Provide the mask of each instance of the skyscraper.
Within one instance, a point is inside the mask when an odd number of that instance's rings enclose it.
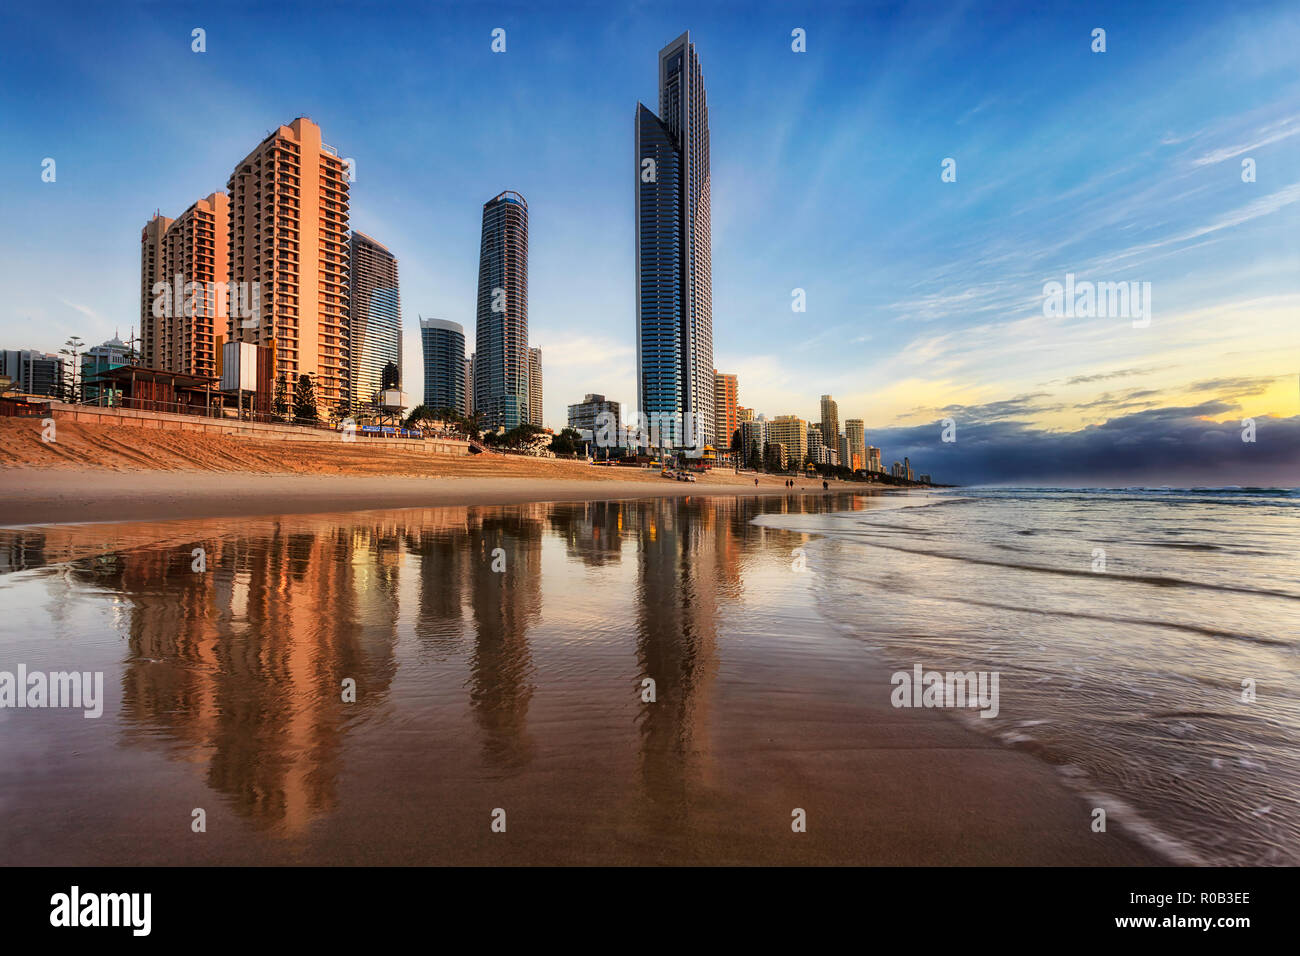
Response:
[[[847,450],[850,459],[841,463],[855,471],[867,468],[864,421],[859,419],[850,419],[845,422],[845,431]]]
[[[482,428],[490,430],[500,427],[510,430],[529,420],[528,291],[528,208],[523,196],[514,191],[504,191],[483,205],[477,308],[474,398],[474,410],[482,415]]]
[[[542,350],[538,348],[529,348],[529,423],[542,427],[543,386],[542,369]]]
[[[229,263],[229,198],[219,191],[195,202],[174,220],[157,215],[142,230],[141,330],[142,358],[144,366],[180,373],[211,376],[216,374],[215,336],[226,331],[225,320],[218,326],[217,317],[227,314],[226,286]],[[160,282],[167,288],[164,295],[154,295],[154,286]]]
[[[369,402],[382,385],[382,371],[389,361],[402,368],[401,311],[397,260],[387,248],[366,234],[353,231],[350,242],[349,318],[350,364],[349,398],[354,408]]]
[[[473,353],[465,359],[464,365],[465,413],[468,417],[475,413],[474,402],[474,375],[475,363]]]
[[[714,387],[716,446],[720,452],[730,449],[732,437],[739,427],[738,402],[738,383],[736,375],[721,373],[714,370]]]
[[[684,33],[659,52],[659,116],[638,103],[635,124],[637,273],[636,312],[638,399],[643,415],[686,417],[702,431],[690,444],[716,443],[711,294],[711,217],[708,113],[700,63],[688,33]]]
[[[466,380],[465,336],[462,325],[447,320],[419,318],[423,356],[424,382],[423,404],[431,410],[450,409],[460,414],[467,414],[465,387]]]
[[[232,339],[274,347],[276,375],[284,374],[291,386],[304,373],[314,380],[319,413],[325,417],[347,399],[350,379],[349,306],[349,187],[344,163],[333,147],[323,144],[320,127],[304,116],[276,129],[236,166],[228,182],[230,210],[230,282],[260,284],[260,315],[256,321],[244,320],[233,308],[227,325]]]
[[[159,339],[165,319],[154,315],[153,306],[156,298],[153,292],[154,286],[160,282],[172,283],[172,279],[165,277],[165,256],[164,237],[173,220],[157,213],[142,229],[141,244],[141,294],[140,325],[141,361],[144,366],[157,368],[160,357]]]
[[[768,442],[781,443],[784,447],[789,460],[794,467],[802,467],[808,452],[807,441],[808,423],[794,415],[781,415],[774,418],[768,425]]]
[[[820,426],[824,444],[832,448],[839,448],[840,427],[837,404],[831,395],[821,395],[821,422]],[[841,458],[841,463],[846,465],[849,463]]]

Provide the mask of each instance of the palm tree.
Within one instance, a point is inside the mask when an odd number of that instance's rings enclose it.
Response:
[[[83,342],[78,336],[73,336],[65,343],[65,347],[59,350],[61,355],[68,356],[69,360],[64,363],[64,379],[61,384],[65,400],[74,403],[78,403],[78,354],[84,346]]]

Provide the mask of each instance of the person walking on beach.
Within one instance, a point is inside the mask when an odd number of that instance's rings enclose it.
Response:
[[[828,490],[828,482],[825,480],[823,480],[823,491]]]
[[[755,486],[758,486],[759,482],[759,479],[755,478],[754,481]]]

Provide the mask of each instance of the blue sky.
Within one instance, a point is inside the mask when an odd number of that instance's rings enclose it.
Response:
[[[1300,483],[1300,69],[1300,7],[1294,4],[357,4],[53,5],[0,15],[10,46],[0,67],[0,218],[0,346],[54,350],[72,333],[95,343],[138,321],[139,230],[156,209],[172,216],[224,185],[234,165],[271,129],[306,113],[356,166],[351,224],[387,244],[400,259],[408,392],[421,391],[416,315],[453,319],[472,333],[481,204],[504,188],[521,191],[531,206],[530,333],[545,355],[545,420],[558,428],[567,405],[592,390],[635,404],[632,116],[638,99],[657,109],[656,52],[686,28],[699,48],[711,112],[715,355],[718,368],[739,374],[742,405],[817,419],[819,394],[835,394],[842,418],[863,417],[870,442],[951,480],[1065,480],[1101,474],[1127,442],[1222,431],[1248,415],[1259,422],[1257,443],[1217,457],[1224,483]],[[1154,316],[1146,329],[1123,318],[1045,318],[1042,285],[1069,272],[1094,281],[1151,282]],[[1188,450],[1181,446],[1149,467],[1176,482]],[[1074,443],[1082,459],[1059,451],[1035,472],[1033,450]],[[937,420],[958,422],[957,443],[940,447]],[[490,52],[492,28],[507,29],[507,53]],[[207,53],[190,52],[192,28],[207,30]],[[57,182],[40,181],[42,158],[56,158]],[[807,30],[807,53],[790,51],[793,28]],[[807,313],[791,312],[792,289],[806,290]],[[956,159],[957,182],[941,182],[941,161]],[[1106,53],[1090,51],[1095,27],[1106,29]],[[1256,161],[1256,182],[1242,182],[1242,158]]]

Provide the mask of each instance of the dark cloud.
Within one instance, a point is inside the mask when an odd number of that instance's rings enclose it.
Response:
[[[1083,410],[1095,408],[1108,408],[1112,410],[1120,410],[1130,408],[1146,408],[1153,407],[1159,403],[1152,402],[1142,402],[1137,400],[1159,396],[1162,392],[1152,389],[1130,389],[1117,396],[1111,393],[1107,392],[1090,402],[1076,404],[1071,407],[1077,410]]]
[[[1221,401],[1208,401],[1194,406],[1153,408],[1111,418],[1104,423],[1069,432],[1049,431],[1016,421],[967,420],[956,414],[956,443],[941,442],[942,424],[876,430],[868,435],[868,443],[881,447],[885,466],[908,455],[915,471],[930,474],[935,481],[958,484],[1156,485],[1300,486],[1300,418],[1257,417],[1255,443],[1243,442],[1240,418],[1219,424],[1205,419],[1235,412],[1237,406]]]
[[[1072,385],[1090,383],[1146,374],[1174,366],[1149,366],[1115,370],[1108,372],[1075,376],[1065,380],[1064,385]]]
[[[968,422],[991,422],[1009,419],[1033,417],[1049,412],[1062,410],[1062,405],[1049,405],[1038,403],[1038,399],[1050,397],[1050,393],[1033,393],[995,402],[969,406],[959,405],[951,405],[932,410],[943,417],[960,418]]]
[[[1189,391],[1212,391],[1232,397],[1257,395],[1266,391],[1279,377],[1237,377],[1206,380],[1188,386]]]

